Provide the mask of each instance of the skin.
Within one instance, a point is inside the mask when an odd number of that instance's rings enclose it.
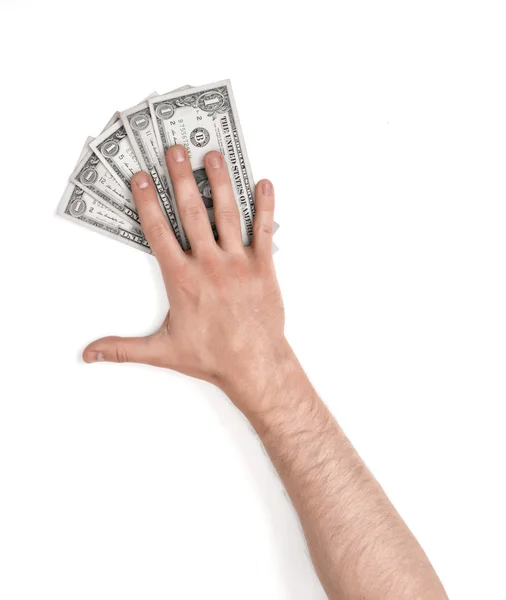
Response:
[[[145,173],[139,172],[132,179],[132,189],[145,234],[161,269],[170,305],[170,311],[158,331],[146,337],[130,338],[108,337],[95,341],[83,351],[84,361],[138,362],[171,369],[211,382],[222,389],[250,421],[261,439],[291,498],[301,520],[315,568],[330,600],[416,600],[438,600],[448,598],[426,555],[313,388],[284,336],[284,309],[272,259],[274,189],[267,179],[256,185],[256,213],[252,246],[244,247],[241,239],[239,214],[223,156],[211,151],[204,160],[212,191],[219,242],[214,240],[206,211],[194,179],[186,150],[181,145],[168,149],[166,158],[182,222],[192,247],[191,252],[183,253],[162,213],[153,184]]]

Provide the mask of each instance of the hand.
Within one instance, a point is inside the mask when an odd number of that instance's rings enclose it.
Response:
[[[265,378],[266,369],[272,369],[277,359],[289,352],[284,336],[284,310],[272,258],[274,195],[272,184],[266,179],[256,185],[256,213],[252,247],[245,247],[242,242],[239,213],[223,156],[218,152],[209,152],[205,158],[205,167],[212,190],[215,220],[220,240],[215,241],[205,207],[196,184],[186,150],[178,144],[167,151],[166,158],[182,222],[192,248],[188,253],[183,252],[161,210],[151,178],[144,172],[137,172],[132,179],[133,196],[141,219],[143,230],[161,269],[171,309],[158,331],[149,336],[133,338],[108,337],[95,341],[83,351],[84,361],[138,362],[168,368],[214,383],[233,398],[241,391],[241,397],[248,397],[243,392]]]

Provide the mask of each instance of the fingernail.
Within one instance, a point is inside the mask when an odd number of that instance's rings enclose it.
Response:
[[[212,153],[208,158],[208,163],[211,168],[215,169],[219,169],[222,165],[222,158],[221,154],[216,153]]]
[[[170,151],[170,155],[174,162],[179,163],[184,162],[186,155],[185,151],[180,147],[175,147]]]
[[[138,172],[135,177],[135,182],[138,188],[142,189],[146,189],[149,185],[149,180],[147,174],[143,172]]]
[[[101,352],[96,353],[92,352],[88,352],[84,358],[85,362],[89,363],[98,362],[103,362],[105,359],[103,353]]]
[[[264,195],[271,195],[272,193],[273,188],[271,183],[268,181],[264,181],[262,184],[262,191]]]

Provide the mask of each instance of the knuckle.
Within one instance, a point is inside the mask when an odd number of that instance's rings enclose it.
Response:
[[[271,252],[264,256],[256,258],[255,263],[255,273],[261,281],[269,281],[274,275],[275,277],[274,265]]]
[[[250,262],[246,256],[242,256],[238,255],[233,257],[232,262],[232,270],[235,275],[241,277],[241,278],[250,274]]]
[[[204,209],[201,201],[198,202],[194,201],[187,204],[184,209],[184,214],[187,219],[193,221],[201,219],[204,215]]]
[[[187,276],[187,266],[186,261],[179,261],[173,267],[173,276],[174,280],[181,284],[186,280]]]
[[[205,253],[200,256],[199,260],[201,264],[202,269],[205,274],[207,278],[215,282],[221,281],[223,278],[222,265],[218,255],[214,252],[210,251]]]
[[[222,223],[229,224],[235,224],[238,219],[238,215],[236,207],[224,207],[219,209],[215,209],[215,214],[217,219],[219,219]]]
[[[118,346],[115,351],[116,361],[119,363],[123,363],[128,362],[128,356],[126,351],[124,347]]]
[[[200,260],[203,266],[207,270],[216,270],[220,264],[219,258],[215,252],[209,251],[201,254]]]
[[[168,233],[166,225],[160,222],[154,224],[150,226],[146,229],[146,234],[149,239],[156,241],[160,241],[166,239]]]
[[[259,222],[256,222],[254,226],[254,232],[258,233],[259,234],[263,234],[272,235],[273,233],[273,227],[271,224]]]

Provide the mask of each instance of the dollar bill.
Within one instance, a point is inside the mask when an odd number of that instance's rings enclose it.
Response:
[[[141,169],[135,153],[131,145],[123,124],[121,120],[118,120],[109,127],[90,143],[90,147],[109,172],[126,188],[131,192],[131,179],[133,175]]]
[[[141,168],[151,174],[159,195],[161,205],[184,250],[189,247],[180,219],[165,161],[165,151],[171,144],[180,143],[187,147],[196,180],[216,236],[212,198],[202,159],[209,150],[216,149],[224,155],[229,169],[237,202],[242,215],[241,228],[244,243],[250,243],[255,210],[252,190],[253,182],[229,81],[225,81],[194,89],[187,85],[162,96],[153,93],[137,106],[114,114],[97,140],[88,139],[57,209],[57,214],[76,223],[146,252],[152,253],[140,227],[140,221],[131,193],[130,177]],[[273,243],[273,254],[278,248]],[[279,227],[275,222],[274,231]]]
[[[57,214],[75,223],[137,248],[145,252],[151,253],[149,246],[141,230],[125,220],[113,211],[110,207],[89,195],[84,189],[75,183],[69,182],[57,209]],[[88,138],[78,160],[78,165],[88,152],[88,144],[94,138]]]
[[[183,233],[179,216],[174,198],[171,194],[165,167],[165,155],[158,144],[153,125],[147,100],[121,113],[121,119],[131,145],[137,156],[140,168],[150,174],[158,194],[161,205],[179,243],[186,249],[187,243]]]
[[[105,131],[120,120],[120,111],[116,111],[109,120],[105,126],[102,130],[102,134]],[[158,96],[158,92],[153,92],[145,98],[146,102],[150,97],[154,97]],[[94,138],[90,138],[90,143],[93,139]]]
[[[251,242],[253,229],[254,208],[253,180],[231,87],[229,80],[177,92],[173,92],[147,100],[159,147],[165,152],[173,144],[183,144],[187,149],[195,178],[214,230],[215,230],[212,196],[203,161],[205,154],[211,150],[217,150],[223,154],[229,171],[236,200],[241,216],[241,228],[243,243],[247,245]],[[174,193],[167,170],[166,172],[172,198]]]
[[[118,215],[105,204],[87,194],[85,190],[75,183],[69,182],[57,210],[57,214],[83,226],[101,233],[109,237],[151,254],[149,246],[140,228],[134,226]]]
[[[88,147],[84,155],[73,172],[70,177],[70,181],[75,184],[86,190],[88,194],[97,200],[107,205],[115,212],[133,225],[139,227],[140,225],[140,219],[138,214],[130,191],[121,184],[105,167],[96,154]]]
[[[112,175],[131,191],[131,179],[134,174],[141,169],[136,155],[130,144],[129,139],[120,118],[120,114],[117,111],[111,118],[105,128],[98,137],[90,142],[90,147],[96,154]],[[156,97],[155,91],[144,99],[147,100],[152,97]],[[179,90],[188,87],[184,86]]]

